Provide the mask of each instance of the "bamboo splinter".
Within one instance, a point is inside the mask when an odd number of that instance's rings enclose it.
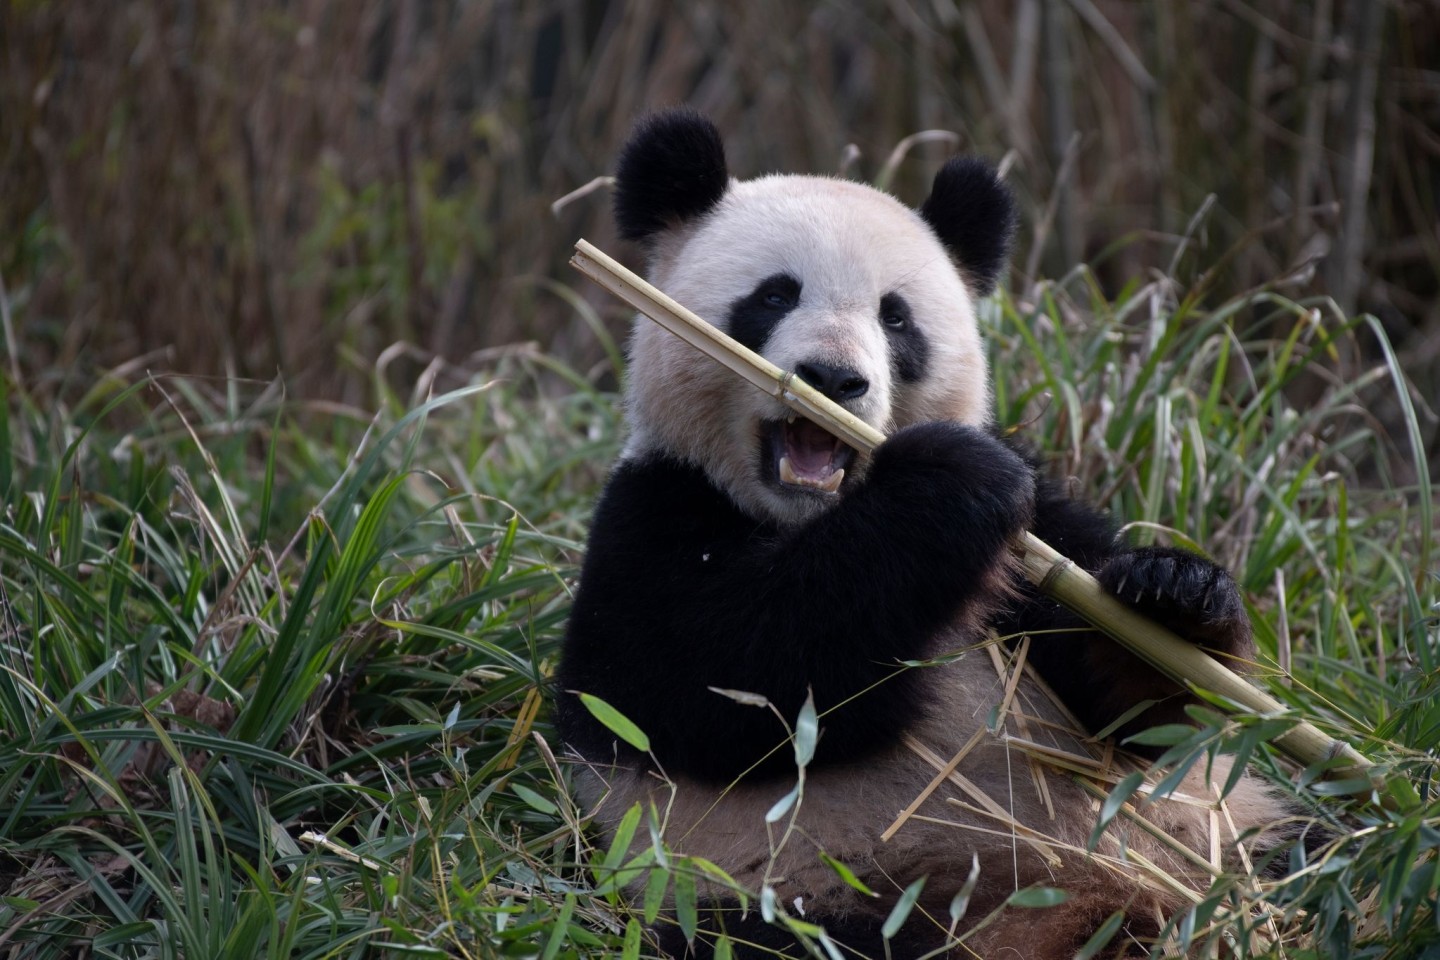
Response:
[[[1176,682],[1210,691],[1255,713],[1282,713],[1287,708],[1196,647],[1114,599],[1088,573],[1027,531],[1020,550],[1022,568],[1031,582]],[[764,359],[690,311],[582,238],[570,263],[579,271],[677,336],[856,449],[868,453],[884,441],[884,435],[807,384]],[[1360,779],[1367,783],[1361,794],[1376,786],[1370,774],[1373,764],[1351,746],[1333,738],[1309,723],[1301,722],[1275,739],[1275,745],[1306,766],[1335,758],[1342,761],[1327,774],[1334,779]]]

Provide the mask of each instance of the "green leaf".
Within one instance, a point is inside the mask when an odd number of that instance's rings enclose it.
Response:
[[[972,852],[972,866],[966,880],[960,889],[952,899],[948,910],[951,921],[950,931],[952,935],[961,920],[967,912],[970,899],[977,885],[980,874],[980,865],[977,854]]]
[[[1143,783],[1144,778],[1141,772],[1133,772],[1120,780],[1103,802],[1098,819],[1087,841],[1087,850],[1094,851],[1104,831],[1130,798]]]
[[[642,939],[642,928],[639,922],[633,918],[627,920],[622,950],[622,960],[638,960]]]
[[[1135,704],[1102,729],[1095,732],[1094,736],[1095,740],[1101,740],[1109,737],[1117,730],[1146,711],[1159,701],[1152,699],[1144,699]]]
[[[797,718],[794,739],[794,747],[797,767],[803,770],[813,759],[818,736],[819,725],[812,691],[808,691],[807,696]]]
[[[1119,930],[1125,919],[1126,914],[1122,911],[1116,911],[1110,915],[1080,949],[1075,956],[1075,960],[1090,960],[1098,954],[1100,950],[1109,944]]]
[[[711,861],[701,857],[691,856],[686,861],[721,887],[727,889],[738,898],[742,915],[748,912],[750,896],[729,874],[716,864]]]
[[[1154,788],[1151,793],[1152,798],[1162,798],[1167,797],[1178,788],[1195,764],[1204,754],[1197,752],[1181,759],[1174,767]]]
[[[617,710],[601,699],[589,694],[579,694],[582,703],[592,715],[598,721],[627,744],[642,752],[650,752],[650,742],[647,735],[636,725]]]
[[[513,792],[529,806],[539,812],[551,815],[559,814],[559,808],[552,802],[532,789],[522,784],[512,782],[510,786]]]
[[[1221,790],[1221,797],[1227,797],[1239,782],[1243,775],[1252,754],[1265,734],[1265,730],[1259,724],[1245,728],[1236,741],[1231,770]]]
[[[576,903],[576,897],[574,893],[566,893],[563,904],[558,916],[548,924],[550,928],[550,934],[540,955],[540,960],[554,960],[558,954],[567,937],[570,919],[573,914]]]
[[[647,924],[653,924],[656,920],[663,905],[665,895],[670,879],[670,873],[662,869],[653,869],[648,877],[642,900],[642,914]]]
[[[697,893],[696,877],[687,865],[674,874],[675,914],[687,942],[693,942],[698,926]]]
[[[1014,892],[1006,901],[1007,906],[1026,908],[1047,908],[1056,906],[1068,900],[1070,895],[1066,891],[1056,888],[1041,886],[1033,886]]]
[[[881,930],[882,938],[887,941],[893,938],[903,925],[914,907],[926,881],[926,877],[922,876],[909,884],[906,888],[886,919]]]
[[[123,945],[132,945],[139,941],[143,942],[144,938],[153,935],[156,931],[154,923],[150,921],[138,921],[119,925],[99,934],[91,941],[96,948],[106,948]]]
[[[613,875],[623,862],[629,850],[639,825],[642,814],[641,805],[637,802],[628,809],[615,829],[614,839],[601,864],[602,879],[606,879]]]
[[[799,780],[789,792],[777,801],[766,813],[764,818],[766,823],[772,824],[784,817],[800,797],[803,786],[803,780]]]
[[[1192,725],[1175,723],[1177,724],[1166,724],[1150,728],[1126,738],[1125,743],[1151,746],[1170,746],[1181,743],[1192,737],[1196,734],[1196,729]]]
[[[860,880],[853,870],[844,863],[821,850],[818,857],[839,876],[846,885],[866,896],[873,897],[879,896]]]

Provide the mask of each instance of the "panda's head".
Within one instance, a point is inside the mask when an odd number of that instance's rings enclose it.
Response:
[[[643,242],[650,254],[649,279],[669,295],[787,372],[791,370],[882,432],[933,419],[984,425],[989,419],[989,377],[975,315],[976,300],[991,292],[1006,257],[1015,219],[1013,201],[990,167],[974,159],[954,158],[936,175],[931,194],[916,211],[870,186],[828,177],[773,175],[742,182],[729,179],[721,138],[710,121],[686,109],[653,115],[640,123],[621,154],[615,182],[615,214],[622,237]],[[632,342],[627,407],[631,430],[627,458],[664,454],[698,466],[748,514],[786,524],[807,521],[832,505],[864,476],[866,459],[650,321],[638,318]]]

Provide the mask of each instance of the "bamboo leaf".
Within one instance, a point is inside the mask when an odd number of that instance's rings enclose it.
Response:
[[[1096,823],[1087,841],[1087,850],[1093,852],[1105,830],[1130,798],[1143,783],[1145,777],[1139,772],[1133,772],[1120,780],[1104,800]]]
[[[883,939],[887,941],[893,939],[910,915],[926,882],[926,877],[922,876],[908,885],[890,912],[882,926],[881,933]]]
[[[1066,891],[1056,888],[1041,886],[1032,886],[1014,892],[1006,901],[1006,905],[1023,908],[1036,909],[1048,908],[1060,905],[1068,900],[1070,895]]]
[[[623,741],[641,752],[650,752],[650,742],[646,734],[620,712],[603,700],[590,694],[580,693],[580,700],[593,717]]]
[[[1108,916],[1075,955],[1075,960],[1091,960],[1114,939],[1125,919],[1125,912],[1117,911]]]
[[[818,738],[819,730],[818,718],[814,702],[813,691],[809,691],[797,718],[794,736],[794,747],[797,767],[802,770],[808,766],[813,759]]]
[[[803,779],[798,781],[790,791],[773,804],[766,813],[764,819],[766,823],[772,824],[783,818],[791,809],[800,798],[803,787]]]
[[[850,867],[826,853],[820,850],[819,856],[822,861],[841,878],[846,885],[868,897],[875,897],[879,895],[872,890],[860,880]]]
[[[687,867],[674,872],[674,890],[676,918],[687,942],[693,942],[698,928],[697,888],[695,875]]]

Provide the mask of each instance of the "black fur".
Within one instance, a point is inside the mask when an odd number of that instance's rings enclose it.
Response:
[[[917,671],[897,671],[897,661],[930,655],[932,637],[967,604],[978,600],[1008,541],[1029,522],[1033,484],[1023,461],[986,433],[957,424],[931,423],[900,430],[877,450],[869,477],[831,510],[801,528],[783,530],[747,517],[697,469],[659,458],[619,465],[598,506],[559,674],[559,722],[562,736],[585,756],[602,760],[623,747],[569,693],[580,690],[606,700],[645,730],[666,772],[726,783],[769,755],[763,773],[794,774],[790,750],[771,751],[784,742],[785,731],[771,711],[738,703],[709,689],[715,687],[761,694],[791,723],[811,687],[822,712],[882,680],[858,702],[824,716],[816,764],[858,759],[890,744],[918,719]]]
[[[892,365],[899,380],[908,383],[919,383],[928,372],[929,346],[923,333],[915,324],[909,304],[900,294],[892,292],[882,296],[880,303],[880,317],[886,331]]]
[[[689,109],[676,109],[654,114],[640,121],[620,154],[614,188],[614,213],[621,238],[650,243],[658,233],[706,213],[720,201],[728,188],[729,180],[722,139],[711,121]]]
[[[647,732],[656,756],[669,773],[726,783],[762,760],[761,774],[787,775],[794,769],[783,726],[773,713],[714,693],[712,687],[762,694],[792,721],[811,687],[821,712],[884,680],[860,700],[825,716],[816,763],[856,760],[890,744],[918,720],[917,672],[897,670],[897,661],[927,657],[930,639],[969,604],[986,600],[984,577],[1024,525],[1113,588],[1122,581],[1144,587],[1144,609],[1190,637],[1241,659],[1252,656],[1248,624],[1234,583],[1221,568],[1193,554],[1164,549],[1126,550],[1106,519],[1047,480],[1036,483],[1036,466],[990,435],[956,424],[930,423],[902,429],[878,449],[868,479],[829,512],[795,530],[749,519],[696,468],[658,457],[617,466],[597,508],[559,675],[559,725],[566,741],[594,760],[627,750],[579,704],[572,690],[604,698]],[[1143,698],[1163,701],[1121,732],[1184,719],[1179,688],[1053,601],[1017,579],[1017,596],[993,623],[1002,634],[1032,633],[1030,661],[1090,729],[1100,729]]]
[[[801,290],[801,282],[787,274],[776,274],[761,281],[752,292],[734,302],[731,306],[726,328],[730,336],[757,353],[762,352],[771,332],[778,323],[799,304]]]
[[[1014,201],[1008,189],[1000,182],[994,169],[982,160],[971,157],[955,157],[948,161],[936,175],[931,192],[919,212],[977,285],[976,295],[984,296],[993,291],[1008,257],[1017,219]]]

